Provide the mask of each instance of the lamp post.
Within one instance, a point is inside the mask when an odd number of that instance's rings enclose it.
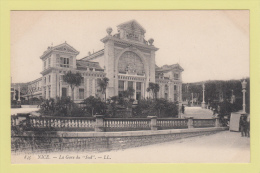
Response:
[[[20,85],[18,85],[18,102],[22,101],[20,99]]]
[[[193,93],[191,93],[192,97],[192,102],[191,106],[193,106]]]
[[[205,85],[204,82],[202,86],[203,90],[202,89],[203,93],[203,101],[201,106],[203,107],[201,108],[206,108],[205,99],[205,92],[204,94],[205,90]]]
[[[245,81],[241,82],[242,86],[243,98],[243,113],[246,113],[245,107],[246,108],[245,98],[246,88],[247,82],[244,80]]]

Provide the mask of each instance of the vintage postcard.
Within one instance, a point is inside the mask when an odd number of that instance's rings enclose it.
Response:
[[[10,11],[11,87],[11,124],[11,164],[50,164],[121,163],[250,163],[250,53],[249,36],[250,10],[171,10],[167,11]]]

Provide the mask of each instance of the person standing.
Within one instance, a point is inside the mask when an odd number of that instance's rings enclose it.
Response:
[[[247,117],[246,115],[242,115],[240,118],[240,122],[239,122],[241,134],[242,137],[247,136],[249,136],[248,130],[248,126]]]
[[[184,114],[185,108],[183,104],[182,103],[181,111],[182,109],[182,114]]]

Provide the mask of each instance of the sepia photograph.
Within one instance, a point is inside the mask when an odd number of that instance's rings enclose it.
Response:
[[[249,35],[250,15],[249,10],[173,10],[155,11],[10,11],[11,82],[10,87],[11,117],[11,164],[74,164],[97,163],[250,163],[250,39]]]

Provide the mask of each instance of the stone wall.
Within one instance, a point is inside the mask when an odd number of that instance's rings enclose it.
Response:
[[[228,129],[223,127],[216,127],[212,128],[188,129],[160,130],[162,131],[143,131],[121,132],[83,132],[79,133],[75,132],[61,132],[51,133],[44,137],[40,137],[40,136],[32,138],[28,136],[24,137],[18,136],[12,136],[12,153],[20,154],[25,153],[30,153],[45,152],[49,153],[54,152],[99,152],[113,150],[118,150],[160,143],[181,139],[191,137],[206,135],[210,135]],[[28,140],[35,140],[31,143],[36,143],[41,144],[36,146],[26,146],[22,144],[13,144],[17,141],[24,141],[20,138],[26,138],[28,142]],[[14,146],[21,146],[15,149]],[[23,148],[23,151],[20,150]]]

